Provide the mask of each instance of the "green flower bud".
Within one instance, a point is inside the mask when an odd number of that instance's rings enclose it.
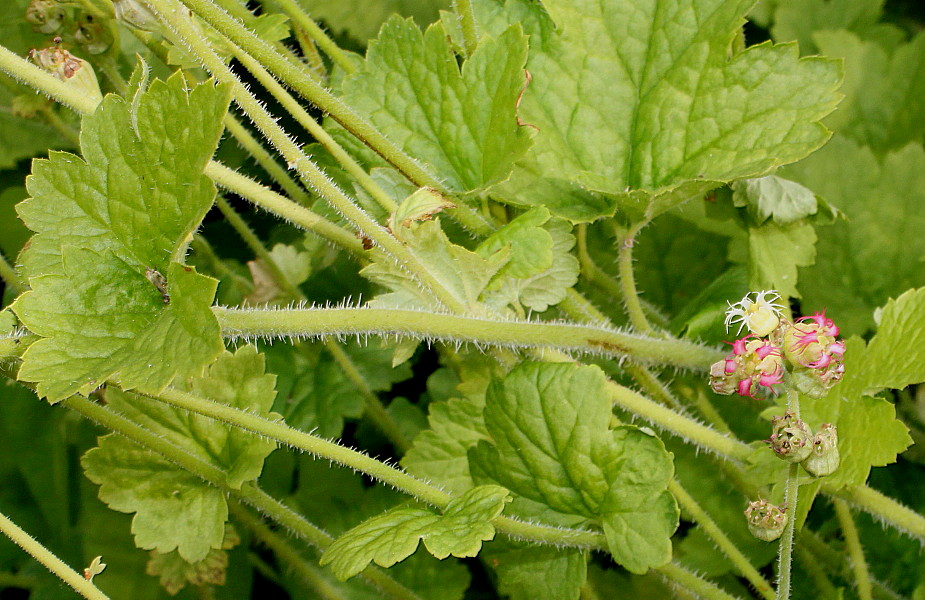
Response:
[[[811,453],[813,449],[812,441],[813,435],[809,427],[792,412],[787,412],[782,416],[772,418],[772,434],[768,442],[778,457],[788,462],[796,463],[805,460]]]
[[[98,103],[102,101],[102,96],[96,76],[91,65],[87,62],[71,54],[66,50],[56,46],[39,50],[32,49],[29,54],[30,59],[38,66],[75,88]]]
[[[74,36],[75,41],[86,49],[89,54],[94,55],[101,54],[105,52],[113,45],[115,37],[111,27],[107,23],[101,22],[91,14],[82,14],[78,20],[78,26]]]
[[[787,522],[787,516],[784,509],[763,500],[758,500],[750,503],[744,512],[750,532],[758,539],[769,542],[777,540],[782,534]]]
[[[32,0],[27,8],[25,16],[26,20],[33,25],[33,28],[40,33],[50,34],[57,32],[62,26],[67,18],[67,13],[64,7],[59,5],[57,0]]]
[[[130,27],[148,31],[152,31],[157,32],[160,28],[160,24],[156,16],[148,7],[144,0],[113,0],[113,4],[116,18],[124,24]]]
[[[815,477],[823,477],[831,474],[837,469],[840,463],[840,457],[838,449],[837,429],[834,425],[827,423],[821,425],[819,430],[813,438],[812,443],[812,453],[801,463],[805,470]]]

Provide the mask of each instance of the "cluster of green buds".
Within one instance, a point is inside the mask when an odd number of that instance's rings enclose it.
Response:
[[[109,20],[82,10],[72,8],[70,3],[59,0],[31,0],[26,10],[25,18],[37,32],[57,36],[68,45],[72,43],[81,47],[90,55],[102,54],[114,46],[116,37],[115,25]]]
[[[801,464],[807,472],[816,477],[827,476],[836,470],[840,462],[840,457],[837,445],[837,428],[829,423],[823,423],[814,435],[809,426],[791,412],[786,412],[784,415],[772,418],[772,434],[767,442],[778,457],[788,462]]]
[[[786,507],[774,505],[765,500],[757,500],[750,503],[744,512],[750,532],[759,539],[770,542],[778,539],[782,534],[787,522]]]
[[[750,331],[747,335],[731,343],[732,351],[725,359],[711,366],[711,386],[717,393],[726,395],[734,393],[744,396],[757,397],[756,392],[777,393],[774,386],[788,381],[803,393],[816,397],[823,395],[843,377],[845,345],[838,337],[840,329],[823,312],[791,321],[783,317],[779,294],[772,290],[748,293],[741,301],[729,305],[725,322],[727,329],[738,324],[738,335],[744,327]]]

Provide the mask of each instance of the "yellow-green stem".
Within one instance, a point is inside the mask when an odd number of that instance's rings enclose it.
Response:
[[[85,598],[89,600],[108,600],[108,596],[103,593],[91,582],[75,571],[17,525],[5,515],[0,512],[0,532],[16,544],[56,576]]]
[[[675,478],[669,482],[668,490],[678,501],[681,507],[690,514],[708,536],[727,557],[735,568],[748,580],[759,594],[768,600],[773,600],[775,596],[774,590],[769,582],[763,578],[755,568],[709,515],[683,487]]]
[[[632,225],[624,231],[620,231],[617,241],[618,245],[618,266],[620,277],[619,281],[626,310],[632,324],[636,330],[651,335],[655,334],[644,313],[635,282],[632,252],[638,234],[648,222],[643,222]]]
[[[670,583],[679,586],[683,589],[692,592],[698,597],[707,600],[740,600],[729,594],[711,582],[702,578],[681,566],[677,562],[672,562],[653,570]]]
[[[849,508],[847,502],[841,499],[834,499],[833,503],[838,521],[848,550],[852,570],[854,574],[857,589],[860,600],[872,600],[872,591],[870,577],[857,529]]]
[[[478,28],[471,0],[455,0],[456,10],[459,17],[467,56],[471,56],[477,47],[479,39]]]
[[[295,26],[305,31],[315,44],[343,70],[348,74],[355,72],[355,66],[344,51],[328,36],[320,26],[303,11],[300,5],[293,0],[275,0],[275,4],[288,16]]]

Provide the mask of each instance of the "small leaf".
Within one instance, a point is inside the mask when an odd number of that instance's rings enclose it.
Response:
[[[218,324],[210,309],[217,282],[198,274],[191,268],[174,263],[167,270],[169,302],[147,278],[110,252],[101,255],[89,250],[66,248],[63,255],[63,273],[32,277],[32,290],[19,297],[12,308],[29,330],[43,337],[26,350],[19,376],[19,380],[37,382],[37,392],[54,403],[77,392],[86,394],[110,378],[116,378],[124,388],[158,392],[177,376],[198,375],[223,349]]]
[[[389,567],[411,555],[422,540],[430,553],[441,559],[451,556],[468,557],[477,555],[483,542],[493,538],[495,531],[490,521],[501,513],[506,503],[510,501],[508,491],[501,487],[488,485],[474,488],[451,501],[442,515],[424,509],[410,508],[395,509],[368,520],[339,537],[326,551],[321,561],[322,566],[329,564],[339,579],[346,579],[359,573],[367,567],[371,561],[383,567]]]
[[[884,388],[902,389],[910,385],[925,382],[925,288],[907,291],[895,299],[890,299],[882,309],[877,332],[868,345],[865,355],[865,363],[861,366],[862,372],[858,376],[865,386],[865,392],[873,394]]]
[[[764,177],[737,181],[732,184],[734,206],[747,208],[756,225],[761,225],[770,218],[778,225],[785,225],[816,214],[818,210],[818,199],[812,191],[798,183],[773,175]]]
[[[509,252],[503,249],[486,258],[461,246],[452,243],[441,228],[439,220],[421,222],[416,228],[407,230],[404,234],[404,242],[421,259],[421,263],[440,284],[461,303],[468,307],[477,314],[483,312],[484,308],[479,306],[480,297],[492,278],[508,262]],[[404,268],[387,259],[379,262],[373,262],[360,272],[365,277],[392,290],[389,294],[381,294],[367,304],[372,307],[385,308],[406,308],[441,309],[439,305]]]
[[[632,572],[644,573],[648,568],[665,564],[671,557],[671,536],[677,526],[678,512],[674,499],[666,490],[673,473],[671,457],[658,439],[630,425],[609,430],[611,411],[602,371],[596,367],[567,364],[523,363],[512,370],[504,379],[492,382],[486,399],[485,422],[492,442],[482,441],[470,451],[470,460],[482,471],[512,491],[560,512],[602,520],[609,550],[617,562]]]
[[[146,574],[159,578],[160,583],[171,596],[176,594],[187,585],[200,586],[214,585],[223,586],[226,580],[226,571],[229,563],[228,550],[240,543],[240,538],[235,530],[231,525],[227,523],[223,543],[221,549],[212,549],[205,558],[199,561],[189,562],[182,558],[178,552],[162,553],[152,551],[146,567]]]
[[[523,70],[527,55],[527,39],[518,25],[514,25],[494,38],[485,37],[460,69],[442,24],[431,25],[423,35],[411,20],[392,18],[383,26],[378,38],[369,44],[365,65],[342,83],[345,100],[370,119],[382,132],[410,154],[432,166],[435,174],[450,189],[458,193],[486,189],[508,177],[514,163],[529,148],[532,129],[519,125],[516,114],[517,101],[525,82]]]
[[[500,539],[487,544],[481,555],[486,564],[492,567],[498,577],[498,591],[513,600],[577,600],[587,577],[587,569],[588,557],[586,552],[578,549],[531,545],[526,543]]]
[[[85,454],[82,461],[87,477],[100,486],[99,497],[113,509],[122,512],[134,512],[133,529],[138,547],[168,553],[177,550],[184,561],[193,562],[204,560],[211,550],[222,548],[228,511],[225,492],[125,438],[112,434],[101,438],[97,447]],[[111,408],[136,423],[158,433],[165,440],[187,453],[224,471],[226,484],[235,489],[261,474],[264,460],[275,447],[275,443],[217,421],[109,387],[105,398]],[[233,355],[227,352],[213,364],[206,376],[188,379],[187,389],[206,398],[263,416],[272,416],[269,409],[273,401],[275,376],[265,373],[263,357],[251,346],[243,346]]]
[[[445,209],[454,208],[454,204],[440,194],[437,190],[430,188],[420,188],[404,200],[398,207],[395,213],[389,218],[389,228],[397,238],[402,239],[404,230],[411,227],[413,223],[432,219],[434,215]]]

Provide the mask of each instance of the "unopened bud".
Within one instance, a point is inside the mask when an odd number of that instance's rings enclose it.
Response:
[[[772,418],[772,434],[768,442],[778,457],[788,462],[798,463],[806,459],[811,453],[813,449],[812,440],[813,436],[809,427],[792,412],[787,412],[782,416]]]
[[[101,22],[91,14],[88,13],[81,16],[78,20],[78,26],[74,36],[75,41],[86,49],[88,53],[93,55],[105,53],[111,46],[114,42],[115,37],[111,28],[108,23]]]
[[[812,443],[812,453],[801,463],[805,470],[815,477],[823,477],[831,474],[837,469],[840,463],[840,458],[838,447],[837,431],[834,425],[827,423],[820,425],[819,430],[813,438]]]
[[[98,102],[102,101],[102,96],[96,76],[91,65],[87,62],[71,54],[66,50],[55,46],[39,50],[32,50],[29,54],[31,60],[37,65],[54,76],[72,86],[78,91]]]
[[[67,14],[64,7],[60,5],[56,0],[32,0],[26,10],[25,19],[32,24],[34,29],[40,33],[49,34],[57,32],[62,26],[67,18]]]
[[[148,31],[157,31],[161,28],[158,19],[143,0],[113,0],[113,4],[116,18],[125,25],[135,28]]]
[[[756,538],[769,542],[776,540],[781,536],[787,522],[787,517],[785,510],[764,500],[758,500],[750,503],[744,512],[746,517],[749,530]]]

